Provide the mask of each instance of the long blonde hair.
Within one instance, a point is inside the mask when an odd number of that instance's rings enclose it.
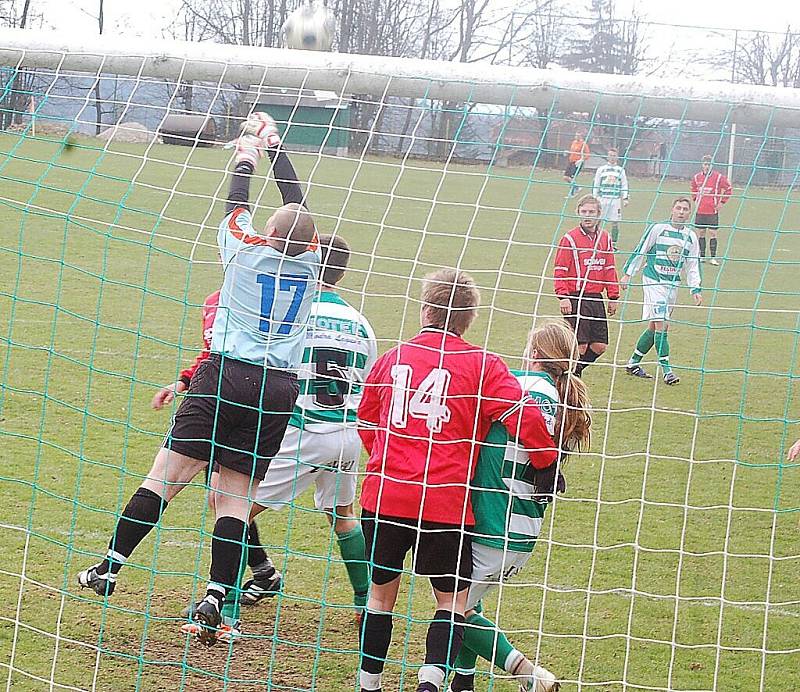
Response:
[[[589,448],[592,421],[591,414],[591,405],[587,385],[572,372],[579,357],[579,349],[574,333],[564,322],[551,321],[531,330],[525,352],[526,368],[530,369],[532,363],[537,363],[541,369],[552,377],[559,395],[560,403],[556,420],[554,439],[558,446],[569,452]]]

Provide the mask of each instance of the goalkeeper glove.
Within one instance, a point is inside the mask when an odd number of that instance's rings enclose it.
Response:
[[[267,113],[257,112],[250,115],[242,126],[240,135],[234,142],[230,143],[235,149],[234,160],[236,164],[244,162],[250,163],[255,168],[266,148],[277,148],[280,144],[280,138],[276,123]]]

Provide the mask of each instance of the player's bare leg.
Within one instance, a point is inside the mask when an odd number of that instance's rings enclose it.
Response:
[[[118,573],[135,549],[159,521],[169,502],[199,473],[207,467],[207,463],[163,448],[158,452],[148,475],[124,508],[111,539],[106,556],[101,562],[79,573],[77,579],[80,586],[94,590],[99,595],[110,596],[114,591]]]
[[[400,575],[386,584],[372,583],[361,630],[361,658],[359,676],[359,683],[362,692],[380,692],[382,674],[385,664],[386,655],[391,641],[392,627],[392,614],[397,598],[400,582]]]

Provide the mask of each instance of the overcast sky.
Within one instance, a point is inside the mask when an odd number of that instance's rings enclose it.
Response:
[[[650,20],[663,23],[727,28],[783,30],[789,25],[800,30],[800,4],[790,0],[761,0],[754,2],[739,0],[617,0],[618,13],[621,18],[634,6]],[[106,32],[151,37],[159,37],[174,15],[180,0],[105,0],[105,16]],[[70,31],[80,30],[95,31],[98,0],[33,0],[33,7],[42,9],[50,26]],[[577,0],[576,7],[586,5]]]

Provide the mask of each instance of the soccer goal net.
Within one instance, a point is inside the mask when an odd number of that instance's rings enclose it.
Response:
[[[483,601],[483,612],[526,657],[553,672],[568,690],[788,690],[800,688],[800,468],[786,456],[798,432],[797,370],[800,245],[800,94],[791,90],[199,44],[64,40],[34,32],[0,32],[0,546],[1,550],[0,661],[8,690],[250,689],[339,691],[357,688],[358,640],[347,561],[335,529],[315,507],[314,488],[258,519],[261,541],[284,580],[280,591],[241,612],[241,637],[206,650],[181,631],[182,611],[205,591],[213,516],[202,475],[178,498],[128,562],[111,598],[78,588],[74,574],[104,557],[110,532],[152,462],[180,397],[155,411],[150,403],[161,388],[177,381],[203,347],[203,303],[222,283],[215,236],[227,194],[230,152],[222,148],[251,111],[267,111],[275,118],[320,230],[345,237],[353,253],[338,294],[371,321],[381,353],[419,331],[421,278],[437,268],[456,267],[472,274],[482,293],[478,317],[466,337],[520,370],[529,330],[561,314],[553,279],[560,238],[580,224],[575,203],[587,193],[618,199],[602,225],[615,239],[619,272],[653,225],[673,221],[674,205],[701,173],[700,202],[685,227],[700,226],[702,305],[696,305],[686,281],[653,308],[642,289],[648,273],[676,257],[652,249],[608,320],[608,349],[582,373],[594,406],[591,449],[572,456],[564,470],[567,489],[548,506],[535,550],[524,569]],[[428,581],[404,574],[383,690],[415,689],[431,612]],[[250,192],[257,226],[281,201],[266,168],[258,169]],[[517,691],[520,683],[500,666],[478,659],[475,690]],[[612,148],[628,181],[625,195],[619,174],[594,183]],[[643,377],[630,377],[628,364],[638,349]],[[668,316],[669,338],[647,326]],[[681,381],[667,387],[663,365]]]

